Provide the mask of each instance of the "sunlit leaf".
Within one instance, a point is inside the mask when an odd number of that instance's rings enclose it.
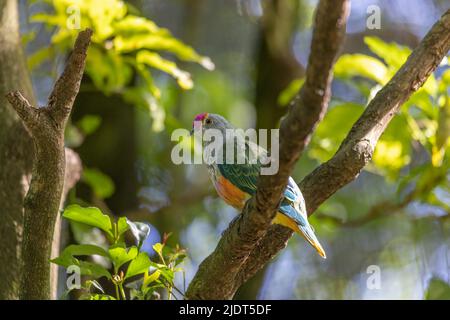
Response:
[[[113,180],[108,176],[96,169],[84,167],[83,171],[82,180],[90,186],[94,192],[94,193],[98,198],[102,199],[110,197],[115,191],[115,186]]]
[[[434,166],[439,166],[442,164],[445,153],[446,148],[450,145],[450,98],[446,95],[444,103],[439,109],[438,127],[436,131],[436,135],[432,151],[432,162]]]
[[[59,257],[56,258],[50,261],[66,268],[73,266],[78,266],[81,275],[91,276],[95,278],[106,277],[110,279],[112,275],[105,268],[100,265],[93,263],[79,260],[74,256],[100,255],[100,256],[109,257],[108,253],[102,248],[97,246],[91,245],[71,245],[66,248]]]
[[[389,167],[395,170],[398,170],[408,163],[410,159],[409,155],[405,154],[402,143],[397,141],[380,140],[377,144],[373,157],[373,160],[376,165],[382,167]]]
[[[181,42],[181,41],[166,34],[154,34],[150,33],[148,34],[137,34],[125,37],[119,35],[114,40],[114,48],[120,52],[127,52],[141,50],[138,52],[144,52],[140,49],[162,50],[172,52],[179,58],[183,60],[196,62],[201,64],[205,68],[209,70],[214,70],[214,65],[209,58],[201,56],[191,47]]]
[[[77,125],[85,135],[89,135],[95,132],[101,124],[103,119],[99,116],[95,115],[84,115],[77,123]]]
[[[401,168],[409,163],[411,159],[410,153],[411,151],[411,138],[413,127],[409,126],[409,122],[412,118],[407,113],[403,113],[395,116],[391,121],[380,138],[375,148],[372,162],[368,169],[374,170],[379,174],[381,174],[392,180],[397,178]],[[421,130],[417,134],[421,134]]]
[[[286,88],[279,94],[278,99],[278,104],[281,106],[286,106],[289,102],[293,100],[296,95],[300,90],[303,85],[304,81],[304,78],[300,79],[296,79],[291,82],[288,86],[287,88]]]
[[[344,78],[358,76],[365,77],[375,81],[380,84],[385,84],[389,80],[388,69],[382,62],[377,59],[373,57],[361,54],[345,54],[340,56],[334,67],[334,72],[336,77],[342,77]]]
[[[163,255],[162,254],[163,245],[161,243],[157,243],[153,245],[153,247],[154,251],[158,253],[159,255]]]
[[[187,72],[180,70],[174,62],[168,60],[163,58],[158,54],[153,52],[140,50],[136,57],[137,62],[145,64],[151,67],[159,69],[173,76],[177,81],[181,88],[186,89],[192,89],[193,85],[190,74]]]
[[[429,285],[427,291],[425,295],[425,299],[430,300],[450,300],[450,288],[449,284],[440,279],[436,278],[434,278],[430,280]]]
[[[402,66],[410,54],[412,50],[407,47],[399,45],[393,42],[387,43],[377,37],[367,36],[364,37],[364,41],[371,51],[384,60],[388,65],[396,70]]]
[[[147,34],[152,33],[150,34],[156,33],[167,34],[167,31],[158,27],[154,22],[148,19],[141,17],[133,15],[128,15],[123,19],[114,22],[113,26],[117,34],[125,37],[134,35],[139,34]]]
[[[67,219],[85,224],[91,226],[96,227],[104,231],[112,237],[112,226],[110,218],[106,215],[101,212],[98,208],[92,207],[82,207],[78,205],[74,204],[67,207],[62,215]]]
[[[82,244],[80,245],[70,245],[64,249],[61,255],[64,256],[81,256],[94,255],[98,255],[106,257],[108,257],[108,252],[107,252],[101,247],[95,245],[87,244]]]
[[[104,294],[92,294],[87,297],[88,300],[115,300],[117,299],[112,296]]]
[[[144,277],[143,287],[145,288],[146,287],[151,283],[157,280],[161,274],[161,271],[159,270],[155,270],[152,274],[148,275],[146,274]]]
[[[120,247],[116,247],[109,249],[109,254],[113,262],[114,266],[116,272],[122,265],[134,259],[138,254],[138,248],[133,246],[127,250],[127,249]]]
[[[364,110],[363,105],[352,103],[345,103],[334,106],[328,111],[323,120],[317,127],[309,153],[312,157],[322,161],[327,161],[337,150],[339,146],[356,120],[357,120]]]
[[[126,217],[120,217],[117,222],[118,236],[120,236],[128,230],[129,230],[129,228],[128,221]]]
[[[128,267],[125,277],[125,279],[129,278],[136,275],[146,272],[151,265],[151,262],[148,256],[145,252],[140,252],[134,260],[132,260]]]
[[[41,64],[46,60],[53,56],[53,51],[51,47],[45,47],[38,50],[31,54],[27,57],[27,64],[29,69],[32,70],[39,66]]]

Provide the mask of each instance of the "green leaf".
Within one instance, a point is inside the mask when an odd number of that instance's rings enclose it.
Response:
[[[408,111],[414,106],[418,108],[428,117],[432,119],[437,119],[438,115],[438,108],[436,108],[433,101],[428,93],[424,89],[420,89],[414,93],[402,107],[403,110]]]
[[[174,62],[168,60],[163,58],[158,54],[153,52],[141,50],[137,53],[136,58],[137,63],[145,64],[149,66],[163,71],[171,75],[176,79],[178,83],[181,88],[187,90],[192,88],[193,84],[191,76],[188,72],[180,70]]]
[[[162,254],[163,245],[161,243],[157,243],[153,245],[153,248],[155,251],[156,252],[161,256]]]
[[[291,102],[289,101],[292,101],[303,85],[304,81],[304,77],[300,79],[296,79],[294,80],[279,94],[278,99],[278,104],[281,106],[285,106]]]
[[[315,133],[309,152],[310,156],[321,161],[328,161],[334,154],[352,126],[365,109],[362,105],[353,103],[342,103],[344,104],[335,105],[328,111],[323,120],[318,126]]]
[[[88,244],[81,244],[77,245],[70,245],[64,249],[61,255],[62,256],[81,256],[98,255],[106,257],[109,257],[108,252],[105,251],[102,247],[94,245]]]
[[[174,277],[174,271],[166,267],[162,267],[164,268],[159,269],[162,275],[169,283],[173,283]]]
[[[388,168],[392,170],[398,171],[410,161],[409,153],[403,150],[403,145],[401,141],[384,140],[380,140],[377,144],[373,157],[373,162],[378,166],[382,168]]]
[[[411,137],[419,138],[419,135],[423,133],[418,129],[414,129],[413,124],[410,120],[413,120],[407,113],[401,113],[394,117],[391,121],[382,135],[375,148],[372,161],[373,165],[369,168],[375,169],[377,173],[384,175],[392,180],[397,179],[401,169],[411,161]]]
[[[95,132],[101,124],[103,119],[99,116],[95,115],[85,115],[84,117],[77,122],[77,125],[85,135],[89,135]]]
[[[71,266],[76,266],[80,268],[80,274],[83,275],[91,276],[95,278],[99,278],[104,276],[110,279],[111,275],[108,270],[101,266],[97,264],[89,262],[79,260],[74,256],[98,255],[106,257],[109,257],[109,254],[102,248],[97,246],[91,245],[70,245],[62,252],[61,256],[51,260],[51,262],[64,267],[67,268]]]
[[[148,224],[141,222],[133,222],[127,219],[127,224],[128,224],[133,235],[137,241],[139,250],[140,248],[150,233],[150,228]]]
[[[439,115],[438,124],[433,145],[432,154],[432,163],[436,166],[442,165],[445,153],[446,148],[450,145],[450,97],[445,96],[443,104],[439,109]]]
[[[114,38],[114,48],[120,52],[129,52],[133,51],[146,52],[142,49],[158,50],[162,50],[170,52],[176,55],[181,60],[196,62],[200,64],[208,70],[213,70],[215,67],[211,60],[207,57],[201,56],[191,47],[177,39],[172,37],[167,30],[164,34],[153,34],[149,33],[145,34],[136,34],[132,36],[118,36]]]
[[[429,94],[430,96],[434,97],[437,93],[439,89],[439,86],[434,74],[431,74],[426,81],[423,86],[422,89],[423,90]]]
[[[125,90],[123,93],[123,97],[126,102],[131,103],[146,110],[150,115],[152,119],[152,130],[155,132],[161,132],[164,128],[164,123],[166,115],[163,107],[159,104],[157,99],[150,91],[146,86],[140,86]]]
[[[111,50],[106,51],[106,53],[95,47],[91,46],[88,51],[86,67],[86,73],[90,76],[96,87],[108,94],[119,91],[130,82],[133,73],[130,65],[123,56],[116,52]]]
[[[129,15],[122,19],[114,23],[114,28],[117,34],[124,36],[130,36],[138,34],[158,33],[158,32],[162,33],[166,33],[164,29],[160,29],[153,21],[140,17],[133,15]]]
[[[53,56],[53,51],[51,47],[45,47],[40,49],[28,56],[27,61],[27,63],[29,70],[33,70],[46,60]]]
[[[134,246],[127,251],[127,249],[120,247],[114,247],[116,248],[109,249],[109,254],[114,265],[115,271],[116,273],[121,266],[129,261],[135,259],[138,254],[138,249]]]
[[[156,270],[150,275],[145,274],[144,278],[143,287],[144,288],[145,288],[151,283],[157,280],[161,274],[161,272],[160,270]]]
[[[80,130],[74,125],[70,123],[67,124],[64,134],[65,135],[64,139],[66,146],[73,148],[79,147],[83,142],[84,140],[84,136]]]
[[[125,277],[125,279],[129,278],[136,275],[146,272],[151,265],[151,262],[148,256],[145,252],[140,252],[134,260],[132,260],[128,267]]]
[[[62,216],[67,219],[85,224],[91,226],[96,227],[104,231],[111,237],[113,237],[111,221],[109,217],[101,212],[98,208],[92,207],[88,207],[84,208],[80,206],[75,204],[76,205],[71,205],[66,208]]]
[[[350,78],[348,77],[360,76],[368,78],[377,82],[380,84],[385,84],[389,80],[388,75],[388,70],[386,66],[380,61],[376,58],[361,54],[343,54],[338,60],[334,68],[335,77]]]
[[[379,38],[366,36],[364,37],[364,41],[371,51],[384,60],[388,65],[390,67],[396,70],[400,68],[405,62],[409,55],[410,55],[411,51],[408,47],[399,45],[393,42],[387,43]]]
[[[112,296],[104,294],[92,294],[87,297],[88,300],[115,300],[117,299]]]
[[[129,228],[128,222],[126,217],[120,217],[117,222],[118,230],[118,236],[120,236],[128,230]]]
[[[74,221],[69,221],[71,229],[75,242],[81,244],[87,244],[96,245],[106,249],[108,243],[105,235],[100,229],[93,227],[89,226],[85,224]]]
[[[427,291],[425,295],[425,299],[428,300],[450,300],[450,286],[445,282],[440,279],[436,278],[432,278],[430,282]]]
[[[108,176],[96,169],[84,167],[83,171],[82,180],[89,185],[92,189],[96,197],[102,199],[109,198],[115,191],[115,186],[113,180]]]
[[[112,277],[108,270],[98,264],[84,261],[79,261],[78,264],[80,266],[81,270],[81,275],[91,276],[95,278],[105,277],[109,279],[113,278]]]

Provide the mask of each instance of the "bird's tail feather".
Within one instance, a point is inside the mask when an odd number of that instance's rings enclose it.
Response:
[[[303,236],[317,251],[323,258],[327,258],[324,250],[316,237],[311,225],[306,221],[306,224],[303,226],[298,223],[281,212],[275,216],[273,223],[280,224],[289,228],[293,230]],[[289,206],[289,210],[295,210],[294,208]],[[287,208],[282,208],[285,210]]]
[[[298,226],[299,230],[298,234],[299,233],[316,249],[320,256],[326,259],[326,254],[323,248],[316,237],[312,228],[309,224],[304,225],[306,226],[302,226],[300,225]]]

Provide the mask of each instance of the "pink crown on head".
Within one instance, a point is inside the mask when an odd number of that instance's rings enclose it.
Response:
[[[195,116],[194,121],[202,121],[207,117],[208,113],[204,112],[206,113],[201,113]]]

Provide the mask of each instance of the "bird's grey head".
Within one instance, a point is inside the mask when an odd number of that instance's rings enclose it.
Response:
[[[198,128],[195,124],[199,122],[202,126],[202,130],[209,129],[217,129],[225,133],[226,129],[233,129],[233,127],[225,118],[220,115],[211,113],[202,113],[197,115],[194,119],[193,126],[193,131],[199,130],[201,128]]]

